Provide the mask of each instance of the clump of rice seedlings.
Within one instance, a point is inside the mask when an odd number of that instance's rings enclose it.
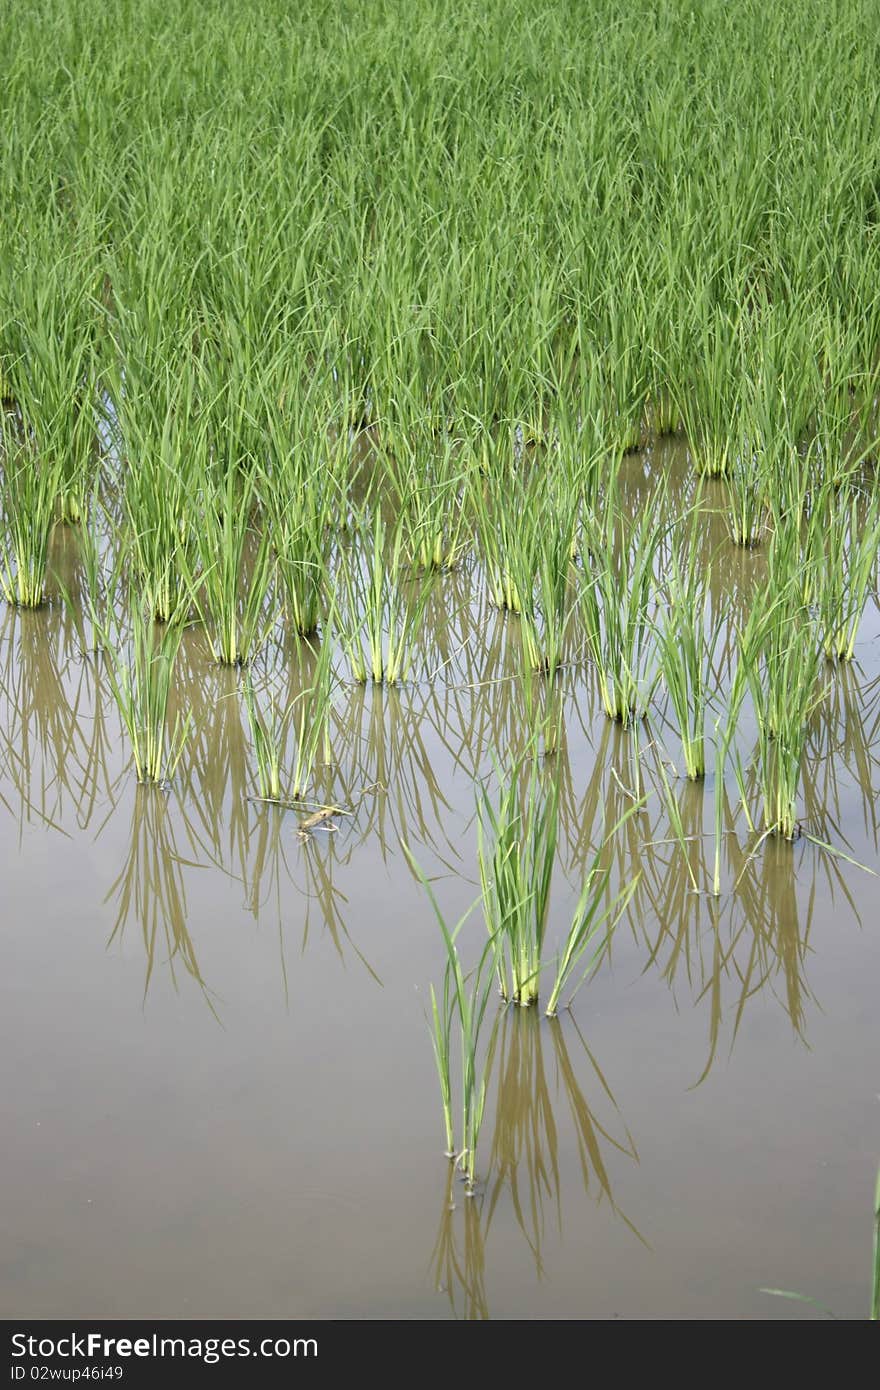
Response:
[[[515,587],[520,599],[520,631],[525,663],[529,671],[544,673],[552,682],[561,666],[573,603],[570,593],[571,558],[574,542],[576,513],[572,506],[567,513],[556,507],[549,507],[522,523],[534,527],[534,538],[512,552],[512,567]]]
[[[263,413],[270,456],[262,478],[262,500],[276,558],[276,566],[287,615],[294,631],[301,637],[311,638],[317,633],[322,616],[329,577],[329,560],[332,530],[340,500],[339,476],[350,452],[347,436],[327,430],[330,405],[320,392],[308,395],[291,418],[286,406],[287,392],[283,386],[277,399],[264,385]]]
[[[511,451],[506,458],[500,445],[484,434],[482,464],[471,489],[471,509],[474,519],[478,546],[492,603],[501,610],[519,614],[522,609],[522,597],[517,580],[518,574],[535,572],[530,548],[535,544],[536,528],[528,519],[535,497],[515,466]]]
[[[440,1085],[447,1156],[459,1165],[464,1175],[468,1194],[473,1196],[476,1180],[476,1158],[485,1105],[486,1081],[481,1068],[479,1042],[492,988],[492,943],[486,944],[474,971],[465,976],[457,946],[457,939],[471,909],[450,929],[441,911],[429,882],[407,846],[403,845],[409,863],[427,893],[442,933],[446,954],[443,985],[439,1000],[432,985],[431,990],[431,1034],[438,1079]],[[452,1074],[454,1036],[459,1047],[461,1068],[460,1113],[460,1147],[456,1144]]]
[[[491,993],[492,978],[489,947],[485,948],[475,971],[469,977],[465,977],[453,935],[440,918],[447,955],[446,971],[450,979],[444,984],[443,999],[448,1001],[450,1018],[454,1007],[461,1059],[461,1147],[456,1160],[464,1175],[468,1195],[474,1195],[476,1180],[476,1159],[485,1106],[486,1090],[485,1076],[481,1075],[479,1059],[479,1040]],[[436,1054],[439,1075],[449,1062],[449,1049],[444,1042],[445,1051]],[[451,1026],[441,1024],[441,1030],[448,1036]]]
[[[206,628],[213,657],[220,665],[247,666],[264,643],[276,619],[276,611],[270,602],[274,572],[274,559],[269,532],[256,515],[258,501],[256,469],[236,467],[231,459],[211,466],[203,473],[193,505],[194,547],[199,569],[191,575],[189,587],[195,605]]]
[[[607,716],[628,727],[645,716],[659,676],[652,637],[655,588],[655,559],[663,535],[657,519],[662,513],[659,497],[644,507],[631,533],[623,523],[616,504],[616,492],[613,486],[605,503],[604,517],[593,526],[589,540],[590,552],[578,597],[590,655],[597,669],[602,704]]]
[[[49,543],[57,513],[57,501],[61,475],[60,461],[38,454],[30,440],[22,440],[14,422],[0,414],[0,590],[8,603],[25,608],[39,608],[45,601]]]
[[[478,804],[478,856],[484,918],[489,931],[500,992],[505,1001],[527,1006],[537,1002],[557,836],[558,814],[558,788],[554,779],[547,791],[542,790],[537,774],[532,770],[525,786],[521,768],[517,765],[502,789],[497,805],[485,788],[481,788]]]
[[[735,545],[745,548],[753,548],[759,544],[766,522],[766,476],[762,458],[751,438],[741,433],[738,446],[732,453],[724,479],[727,502],[727,524],[731,539]]]
[[[698,471],[708,477],[723,477],[729,472],[738,432],[737,422],[740,400],[740,368],[737,326],[730,314],[718,305],[699,309],[699,323],[688,369],[676,384],[674,391],[677,407],[685,429],[691,454]]]
[[[613,828],[597,851],[587,870],[582,890],[573,914],[563,947],[557,958],[555,977],[545,1011],[548,1017],[555,1017],[559,1010],[560,997],[597,934],[604,928],[603,938],[607,940],[626,908],[639,883],[641,873],[636,873],[618,894],[609,900],[606,892],[610,867],[603,862],[605,848],[624,821],[641,809],[643,800],[631,807]],[[580,987],[589,976],[591,969],[603,947],[600,945],[571,991],[569,1005]]]
[[[377,506],[370,522],[361,524],[362,547],[354,547],[340,557],[341,585],[344,601],[338,607],[338,622],[341,641],[353,679],[356,683],[396,684],[408,678],[417,633],[428,595],[427,583],[422,583],[414,598],[404,592],[403,529],[399,522],[393,526],[389,543],[388,529]]]
[[[67,524],[80,521],[89,491],[95,436],[95,313],[93,293],[96,279],[94,248],[77,236],[73,250],[61,226],[40,230],[35,245],[31,245],[17,277],[14,331],[18,349],[13,371],[14,393],[23,428],[38,458],[57,476],[60,519]]]
[[[793,840],[798,834],[796,806],[801,764],[807,736],[807,723],[821,696],[816,693],[822,650],[814,628],[797,597],[791,590],[773,598],[769,594],[760,599],[739,641],[740,657],[758,724],[757,760],[762,795],[765,832]]]
[[[386,465],[391,472],[398,513],[405,536],[406,550],[411,563],[422,571],[452,569],[461,557],[466,545],[464,499],[468,474],[467,458],[461,441],[445,430],[438,437],[430,421],[422,420],[400,436],[395,453],[385,452]]]
[[[660,664],[664,682],[679,726],[687,778],[695,781],[705,777],[705,718],[713,687],[714,658],[722,627],[720,618],[707,631],[710,575],[707,570],[702,576],[696,566],[693,546],[684,561],[674,553],[666,586],[668,608],[666,619],[659,636]]]
[[[825,523],[819,530],[825,544],[817,546],[813,561],[812,586],[816,617],[826,658],[830,661],[850,661],[854,656],[857,633],[866,604],[875,582],[880,541],[880,496],[875,486],[865,509],[860,508],[858,496],[828,492],[818,513]]]
[[[286,729],[290,713],[290,705],[282,711],[274,699],[270,698],[267,712],[263,712],[259,705],[250,672],[246,672],[242,681],[242,695],[250,737],[256,763],[256,770],[260,799],[265,801],[278,802],[282,799],[281,771]]]
[[[164,785],[171,779],[182,754],[192,720],[177,716],[170,728],[168,714],[173,672],[183,633],[182,620],[157,625],[134,592],[129,592],[123,607],[131,631],[123,632],[122,617],[115,603],[110,603],[102,626],[102,640],[111,690],[131,746],[138,782]]]
[[[291,488],[282,494],[273,489],[268,504],[277,569],[287,613],[294,630],[300,637],[312,637],[317,632],[322,614],[329,570],[330,522],[332,511],[332,495],[325,478],[316,470],[308,473]]]
[[[319,759],[325,766],[331,762],[330,719],[332,701],[331,660],[333,650],[332,615],[324,627],[310,686],[300,694],[296,703],[296,746],[290,794],[297,800],[303,797],[311,784]]]
[[[175,615],[182,620],[187,612],[186,598],[196,556],[191,476],[205,467],[207,452],[204,423],[199,419],[198,399],[192,366],[170,360],[153,372],[129,370],[113,382],[112,409],[107,421],[110,436],[125,465],[122,501],[126,541],[132,570],[144,598],[144,607],[159,622],[170,622]]]
[[[532,745],[541,744],[545,758],[554,756],[559,750],[563,726],[563,711],[562,692],[558,682],[547,680],[527,666],[524,675],[524,686],[525,708]]]
[[[325,629],[315,665],[311,684],[283,707],[270,694],[264,711],[257,697],[250,670],[246,670],[242,682],[242,697],[256,764],[257,780],[260,800],[278,803],[301,800],[309,786],[319,757],[327,764],[330,760],[331,656],[333,643],[329,630]],[[289,791],[282,786],[282,765],[290,726],[295,727],[295,753]]]
[[[727,692],[725,706],[715,723],[715,772],[713,808],[714,851],[712,893],[715,898],[721,895],[721,852],[726,795],[725,774],[730,753],[733,746],[743,702],[748,686],[746,675],[747,666],[740,657]]]

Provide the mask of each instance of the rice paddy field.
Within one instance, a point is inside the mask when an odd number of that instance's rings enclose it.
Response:
[[[353,0],[6,2],[0,14],[0,815],[2,863],[0,1308],[6,1317],[723,1318],[877,1317],[880,1312],[878,810],[880,767],[880,28],[870,0],[655,0]]]

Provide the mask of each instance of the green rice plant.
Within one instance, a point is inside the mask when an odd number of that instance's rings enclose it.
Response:
[[[797,836],[796,803],[808,721],[822,696],[817,691],[822,649],[814,627],[795,593],[789,590],[777,596],[761,595],[739,640],[740,657],[758,724],[757,756],[765,832],[793,839]]]
[[[208,450],[205,422],[200,417],[196,378],[190,365],[171,359],[156,369],[129,370],[111,378],[112,413],[107,424],[114,444],[125,464],[122,500],[126,542],[133,573],[144,596],[144,606],[160,622],[170,622],[175,615],[183,621],[189,608],[185,601],[197,561],[193,479],[205,472]]]
[[[405,547],[410,562],[422,571],[452,569],[460,559],[467,543],[464,500],[469,473],[466,453],[461,440],[444,430],[438,437],[430,420],[419,419],[399,437],[395,452],[385,451],[385,463],[390,473],[399,518],[405,537]]]
[[[532,771],[524,788],[521,766],[517,766],[502,787],[497,806],[486,789],[482,787],[478,800],[478,856],[484,918],[489,931],[500,992],[505,1001],[527,1006],[537,1002],[557,835],[558,811],[558,789],[555,779],[543,793],[536,773]]]
[[[811,591],[825,655],[829,661],[848,661],[853,659],[858,630],[865,607],[876,580],[878,554],[880,550],[880,496],[875,486],[862,516],[858,497],[844,492],[827,491],[822,507],[817,508],[821,529],[821,543],[816,546],[812,556]]]
[[[741,433],[739,445],[732,453],[724,477],[724,484],[727,501],[727,524],[731,539],[736,546],[751,548],[759,544],[766,524],[767,508],[766,502],[767,480],[762,456],[749,438]]]
[[[333,612],[324,627],[309,687],[301,693],[296,702],[296,739],[294,765],[291,786],[291,794],[295,800],[302,799],[309,788],[319,760],[328,766],[331,762],[330,719],[332,704],[332,692]]]
[[[242,682],[242,695],[250,738],[256,762],[257,781],[260,799],[277,803],[282,800],[281,769],[285,731],[289,707],[282,712],[274,700],[270,700],[267,714],[262,712],[258,703],[250,672],[246,670]]]
[[[39,608],[46,599],[47,564],[50,539],[57,514],[57,502],[61,476],[61,462],[38,454],[31,441],[22,439],[14,421],[0,412],[0,562],[0,588],[7,602],[25,608]]]
[[[545,1012],[548,1017],[557,1017],[561,993],[567,986],[588,948],[603,928],[603,941],[572,989],[567,1008],[589,975],[594,964],[633,896],[641,876],[639,871],[609,902],[606,892],[610,868],[603,861],[603,852],[621,825],[645,803],[641,801],[632,806],[610,832],[594,856],[587,870],[582,890],[573,914],[563,947],[557,959],[555,977]]]
[[[713,688],[714,659],[723,624],[720,618],[712,624],[708,612],[710,575],[708,569],[702,576],[696,566],[693,547],[684,560],[675,553],[672,558],[671,572],[666,583],[667,617],[659,636],[660,665],[664,681],[679,727],[687,777],[693,781],[705,776],[705,719]]]
[[[699,301],[698,320],[691,357],[686,373],[672,386],[678,412],[683,422],[693,460],[699,472],[708,477],[724,477],[730,470],[737,434],[736,424],[740,407],[740,346],[735,316],[718,305],[712,307],[701,293]]]
[[[552,682],[562,664],[569,625],[574,607],[570,582],[576,515],[574,507],[570,506],[566,514],[552,506],[523,522],[534,527],[534,539],[512,552],[511,563],[514,586],[520,600],[520,631],[525,663],[530,671],[544,673]]]
[[[279,507],[276,493],[269,505],[274,549],[278,574],[288,614],[294,630],[300,637],[313,637],[318,630],[322,614],[329,574],[330,522],[332,511],[332,496],[325,482],[312,473],[301,481],[290,502],[285,500]]]
[[[478,548],[484,569],[489,595],[494,605],[505,612],[521,613],[522,599],[516,575],[534,574],[533,550],[538,530],[530,519],[531,508],[534,498],[515,466],[511,450],[505,454],[503,446],[484,432],[481,437],[480,464],[473,477],[470,508],[474,518]]]
[[[370,522],[362,521],[360,528],[361,547],[353,547],[340,557],[341,589],[344,599],[338,610],[339,633],[353,680],[364,684],[369,678],[375,683],[396,684],[408,678],[417,634],[429,593],[427,582],[422,582],[415,596],[408,596],[404,589],[403,549],[404,531],[400,521],[394,525],[390,538],[380,511],[376,507]]]
[[[102,643],[111,690],[131,746],[138,782],[164,785],[171,779],[182,754],[191,724],[191,718],[177,716],[169,728],[169,705],[174,667],[184,630],[181,620],[157,625],[133,591],[129,591],[120,612],[115,601],[109,603],[102,625]],[[123,630],[122,615],[128,620],[130,632]]]
[[[329,578],[329,560],[333,528],[338,516],[349,450],[347,436],[327,430],[331,406],[321,388],[320,378],[299,401],[296,385],[279,387],[271,380],[262,385],[261,415],[264,420],[269,455],[261,477],[261,496],[276,558],[277,572],[289,620],[298,636],[310,638],[317,633],[323,613]],[[295,410],[287,406],[288,393],[296,398]]]
[[[628,726],[644,717],[659,676],[654,643],[655,561],[664,531],[657,520],[663,513],[659,496],[644,507],[632,531],[624,525],[616,504],[614,487],[605,502],[604,516],[590,529],[590,558],[577,596],[589,653],[597,669],[602,706],[607,716]]]
[[[333,647],[332,636],[328,628],[324,634],[312,675],[312,683],[282,708],[273,696],[269,696],[265,712],[256,695],[251,670],[245,670],[241,687],[247,723],[256,762],[257,783],[261,800],[284,804],[301,800],[308,789],[319,757],[327,764],[330,760],[331,656]],[[290,726],[295,727],[295,750],[293,768],[288,791],[282,786],[282,765]]]
[[[225,666],[246,666],[263,645],[277,618],[273,592],[275,565],[270,534],[257,516],[258,497],[256,469],[241,470],[229,462],[210,467],[200,476],[192,503],[194,553],[199,567],[189,575],[189,592],[206,629],[214,661]]]
[[[65,523],[80,521],[91,486],[96,428],[95,403],[96,377],[96,253],[84,230],[71,241],[68,233],[50,219],[43,227],[29,231],[33,240],[16,279],[14,333],[18,351],[9,377],[24,431],[38,457],[58,479],[59,518]]]
[[[487,941],[474,971],[465,976],[457,945],[457,938],[472,909],[468,910],[452,930],[447,924],[429,882],[406,844],[403,848],[409,863],[428,896],[441,930],[446,954],[443,986],[439,1004],[435,990],[431,987],[432,1014],[431,1023],[432,1042],[442,1101],[447,1157],[456,1161],[464,1173],[468,1195],[474,1195],[476,1180],[476,1158],[485,1105],[486,1081],[482,1071],[479,1044],[492,987],[492,943]],[[461,1148],[457,1149],[455,1138],[452,1075],[452,1038],[455,1031],[460,1051],[461,1067],[460,1113],[461,1117]]]

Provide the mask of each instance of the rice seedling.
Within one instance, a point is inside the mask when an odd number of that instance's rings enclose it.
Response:
[[[660,664],[664,682],[679,726],[687,777],[697,781],[705,776],[705,720],[714,685],[714,659],[722,627],[720,618],[707,628],[709,573],[699,575],[692,543],[690,553],[683,559],[673,554],[671,572],[667,580],[667,617],[659,637]]]
[[[420,420],[399,437],[396,454],[385,450],[386,465],[392,476],[394,494],[401,526],[406,536],[405,546],[410,563],[422,571],[451,569],[459,560],[467,544],[464,501],[468,477],[468,469],[462,441],[445,431],[438,437],[429,421]]]
[[[394,525],[390,538],[380,511],[376,508],[370,522],[362,521],[359,531],[361,545],[345,552],[341,559],[343,601],[338,608],[339,633],[353,680],[363,684],[369,679],[378,684],[394,685],[407,679],[411,666],[416,637],[428,595],[427,583],[421,582],[414,596],[406,593],[404,586],[403,529],[400,523]]]
[[[519,623],[524,658],[528,671],[544,673],[549,681],[554,680],[563,662],[566,640],[574,607],[570,584],[572,551],[574,547],[575,511],[570,506],[566,516],[554,508],[538,514],[528,524],[535,526],[534,542],[514,551],[512,558],[514,585],[520,601]]]
[[[683,423],[697,471],[710,478],[724,477],[729,473],[738,433],[737,428],[742,387],[739,372],[739,339],[735,316],[719,306],[710,307],[705,289],[700,292],[697,328],[687,375],[676,383],[673,389],[677,410]]]
[[[124,538],[132,569],[143,595],[145,608],[161,623],[186,616],[186,599],[197,559],[195,516],[190,491],[193,473],[201,473],[207,452],[204,423],[198,419],[198,399],[193,372],[185,363],[181,372],[175,362],[167,362],[156,372],[145,370],[142,378],[128,366],[124,375],[116,378],[112,387],[112,410],[107,422],[112,444],[126,464],[122,500],[125,525]],[[191,472],[186,461],[200,461]]]
[[[534,770],[523,788],[522,768],[516,767],[503,786],[496,806],[486,788],[481,788],[478,804],[478,856],[484,918],[489,931],[500,992],[504,1001],[528,1006],[537,1001],[557,836],[558,790],[554,780],[546,792],[542,792]]]
[[[9,377],[24,434],[37,457],[58,482],[59,517],[66,523],[80,521],[90,489],[95,438],[96,320],[94,292],[97,275],[95,249],[81,232],[72,245],[61,226],[46,222],[17,277],[14,331],[17,353]]]
[[[273,695],[262,701],[257,697],[251,670],[245,669],[241,686],[244,708],[256,765],[257,783],[261,800],[285,804],[302,800],[311,782],[319,756],[325,764],[330,762],[331,654],[333,649],[332,634],[327,630],[319,647],[310,685],[282,707]],[[285,788],[282,781],[283,763],[291,726],[295,731],[295,750],[289,786]]]
[[[589,538],[591,555],[579,592],[579,605],[590,655],[597,669],[602,706],[608,716],[627,727],[645,716],[659,676],[653,639],[653,608],[655,600],[655,563],[663,532],[656,519],[662,512],[659,498],[644,507],[631,532],[622,521],[616,505],[616,495],[613,485],[604,504],[604,515],[593,528]]]
[[[179,621],[157,625],[150,614],[145,614],[140,598],[130,590],[120,612],[114,602],[109,604],[102,623],[102,642],[110,686],[131,747],[138,782],[164,785],[171,779],[183,752],[191,724],[190,718],[177,716],[169,727],[169,703],[175,662],[183,635],[183,624]],[[122,629],[123,613],[131,631]]]
[[[768,595],[757,605],[739,640],[740,657],[758,724],[757,758],[763,805],[764,832],[778,834],[791,841],[798,833],[796,806],[802,758],[806,742],[808,721],[822,696],[817,690],[822,650],[814,628],[796,596],[790,590],[774,597]]]
[[[274,561],[269,532],[257,524],[255,514],[258,503],[257,478],[254,468],[241,473],[231,460],[222,469],[214,467],[202,475],[198,492],[192,503],[194,547],[198,568],[189,574],[189,591],[206,629],[213,657],[220,665],[246,666],[261,648],[277,618],[273,598]]]
[[[534,574],[532,551],[537,530],[530,520],[530,491],[517,472],[511,451],[506,454],[501,451],[503,446],[484,433],[481,440],[482,451],[479,470],[474,477],[471,490],[471,508],[474,518],[478,547],[491,600],[502,611],[521,613],[522,599],[517,582],[517,574]]]
[[[4,414],[0,414],[0,490],[0,588],[7,602],[25,608],[39,608],[46,599],[47,562],[50,538],[57,514],[57,500],[61,477],[61,463],[39,455],[30,441],[22,440],[15,424]]]
[[[403,846],[408,862],[427,893],[441,930],[446,954],[443,988],[439,1005],[435,991],[431,988],[432,1014],[431,1021],[432,1041],[442,1100],[447,1156],[462,1168],[469,1196],[474,1194],[476,1180],[476,1158],[485,1105],[486,1083],[481,1067],[480,1040],[492,987],[492,941],[486,943],[475,970],[465,976],[457,945],[457,939],[471,909],[450,929],[446,922],[430,884],[407,846]],[[461,1074],[460,1088],[461,1148],[456,1149],[452,1094],[452,1042],[454,1031],[460,1050]]]
[[[603,929],[606,940],[613,931],[629,903],[638,885],[641,875],[638,871],[623,888],[609,900],[607,892],[609,866],[603,862],[604,843],[597,851],[590,865],[561,950],[557,958],[554,982],[546,1006],[546,1015],[552,1018],[558,1014],[561,994],[568,986],[589,947]],[[571,990],[567,1008],[589,975],[602,948],[601,944]],[[621,820],[626,820],[640,808],[643,802],[639,802],[627,811]],[[606,842],[610,841],[623,822],[619,821],[608,834]]]
[[[878,554],[880,550],[880,496],[875,486],[864,509],[857,495],[848,495],[844,492],[826,492],[822,506],[817,508],[823,545],[817,544],[812,555],[811,593],[814,597],[816,617],[826,658],[830,661],[850,661],[854,655],[858,630],[867,601],[876,580]]]

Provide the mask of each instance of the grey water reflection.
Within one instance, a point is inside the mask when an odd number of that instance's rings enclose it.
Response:
[[[486,1173],[474,1197],[467,1197],[452,1165],[448,1164],[440,1222],[431,1261],[435,1289],[445,1296],[454,1317],[485,1320],[491,1316],[486,1283],[487,1263],[491,1272],[491,1236],[494,1223],[507,1221],[511,1212],[539,1281],[545,1277],[545,1249],[551,1226],[557,1240],[563,1231],[565,1205],[605,1205],[640,1243],[645,1239],[614,1199],[613,1186],[615,1167],[624,1162],[639,1164],[638,1151],[608,1082],[573,1018],[545,1020],[537,1010],[507,1008],[500,1012],[493,1028],[486,1061],[488,1099],[481,1161]],[[579,1190],[571,1185],[575,1170],[581,1181]]]

